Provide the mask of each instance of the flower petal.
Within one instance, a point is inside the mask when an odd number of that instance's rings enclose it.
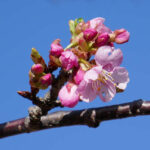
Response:
[[[102,101],[107,102],[111,100],[113,100],[111,99],[115,96],[116,92],[116,89],[113,83],[108,80],[106,83],[107,84],[102,84],[101,89],[99,93],[99,95]]]
[[[96,66],[98,67],[94,67],[85,73],[84,78],[85,81],[88,82],[92,81],[97,80],[99,73],[101,73],[102,69],[102,66]]]
[[[92,83],[88,83],[84,81],[82,81],[78,88],[79,88],[78,91],[80,95],[80,98],[82,101],[89,102],[93,101],[96,97],[97,96],[95,92],[92,88]],[[84,83],[84,88],[82,88],[83,86]]]
[[[104,18],[98,17],[96,18],[95,18],[91,20],[90,21],[90,28],[94,29],[103,24],[105,20]]]
[[[96,53],[95,58],[96,64],[98,65],[102,65],[105,70],[106,68],[107,71],[111,71],[114,67],[118,66],[122,63],[123,57],[122,51],[119,49],[113,50],[115,49],[109,46],[103,46],[101,47],[100,47]],[[108,66],[109,64],[109,69],[111,68],[111,70],[108,70],[107,69],[108,68],[104,66]]]
[[[114,80],[114,81],[117,85],[118,88],[124,90],[126,88],[127,84],[129,81],[128,71],[123,67],[115,67],[113,71],[112,75],[111,75]]]

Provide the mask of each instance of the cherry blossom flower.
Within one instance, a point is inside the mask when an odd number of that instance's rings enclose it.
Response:
[[[40,87],[42,89],[46,89],[50,84],[51,86],[52,79],[52,75],[49,73],[43,76],[39,79]]]
[[[109,40],[109,36],[108,33],[105,32],[105,33],[100,34],[95,41],[95,44],[93,44],[97,47],[99,47],[107,44]]]
[[[64,51],[62,46],[60,45],[60,41],[61,40],[57,39],[54,41],[53,42],[51,45],[50,55],[56,56],[60,56],[63,51]]]
[[[59,92],[58,96],[60,100],[62,105],[68,107],[72,108],[73,107],[78,103],[79,99],[79,95],[77,91],[77,85],[74,84],[70,82],[68,82],[67,85],[63,86]]]
[[[102,68],[103,67],[99,65],[99,66],[94,67],[85,73],[83,81],[79,84],[79,86],[77,90],[78,91],[80,95],[80,99],[86,102],[90,102],[92,101],[98,96],[100,97],[102,101],[107,102],[111,100],[115,96],[116,92],[116,87],[121,88],[122,88],[123,91],[125,89],[127,84],[129,81],[128,73],[125,68],[119,67],[113,68],[115,69],[111,72],[108,72]]]
[[[59,57],[61,58],[59,58],[63,68],[65,68],[67,71],[73,68],[73,67],[77,67],[78,65],[78,59],[76,55],[71,51],[67,50],[67,51],[62,52],[61,56]]]
[[[32,73],[37,74],[39,74],[43,72],[44,70],[43,66],[40,64],[34,64],[31,69]]]
[[[118,44],[122,44],[126,42],[128,42],[130,35],[130,34],[127,30],[123,29],[118,29],[120,30],[116,30],[114,31],[115,37],[115,42]]]
[[[83,80],[79,85],[78,90],[78,91],[80,94],[80,99],[86,102],[89,102],[95,99],[97,95],[105,102],[112,100],[116,93],[116,88],[123,90],[126,88],[127,84],[129,81],[128,73],[126,69],[122,67],[119,67],[122,62],[123,56],[123,55],[120,49],[115,50],[115,49],[109,46],[103,46],[99,48],[95,55],[95,59],[97,66],[94,67],[85,73]]]
[[[87,29],[83,32],[84,38],[86,41],[90,41],[94,39],[93,38],[97,35],[97,31],[94,29]]]

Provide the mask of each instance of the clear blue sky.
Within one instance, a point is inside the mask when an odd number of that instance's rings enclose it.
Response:
[[[96,107],[128,102],[141,98],[148,100],[150,97],[150,90],[149,86],[150,82],[150,43],[149,39],[150,33],[150,0],[76,0],[0,0],[0,62],[1,66],[0,73],[0,123],[26,116],[28,107],[32,105],[31,102],[17,95],[16,90],[29,90],[28,79],[28,72],[32,64],[33,64],[30,58],[31,47],[36,47],[47,62],[48,60],[48,53],[51,42],[57,38],[61,38],[63,47],[69,43],[70,36],[68,24],[69,19],[74,19],[82,16],[86,21],[96,17],[104,17],[106,20],[105,24],[113,30],[124,27],[130,32],[131,36],[130,41],[125,44],[115,46],[122,48],[124,56],[124,61],[122,65],[128,69],[130,76],[130,82],[125,92],[117,95],[110,103],[103,103],[98,99],[89,104],[83,103],[73,109],[78,109],[90,107]],[[148,149],[149,145],[150,125],[150,116],[146,116],[142,117],[130,118],[127,119],[103,122],[97,129],[90,128],[83,126],[77,126],[46,130],[29,134],[24,134],[0,140],[0,149],[5,150],[25,150],[34,149],[39,150],[43,149],[60,150],[75,150],[79,149],[94,150],[100,149],[109,150],[127,150],[134,149],[138,150],[143,149]]]

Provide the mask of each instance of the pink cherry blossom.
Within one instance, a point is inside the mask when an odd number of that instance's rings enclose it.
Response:
[[[62,53],[59,59],[60,59],[63,69],[64,68],[68,71],[69,70],[73,68],[73,67],[77,67],[78,65],[78,59],[76,55],[71,51],[68,50],[63,52]]]
[[[114,31],[115,37],[115,41],[117,44],[121,44],[127,42],[128,42],[130,35],[130,33],[124,29],[118,29],[120,30],[116,30]]]
[[[73,107],[78,103],[79,99],[79,95],[77,91],[76,92],[77,88],[77,85],[76,85],[72,83],[68,82],[67,85],[63,86],[59,92],[59,93],[58,95],[62,105],[68,107],[72,108]]]
[[[111,30],[108,28],[103,24],[105,20],[104,18],[98,17],[99,18],[95,18],[91,20],[87,23],[89,23],[89,28],[95,29],[98,33],[103,33],[108,32],[106,33],[111,33]]]
[[[87,29],[83,32],[84,38],[86,41],[90,41],[94,39],[93,38],[97,35],[97,31],[94,29]]]
[[[60,45],[60,41],[61,40],[57,39],[54,41],[53,42],[51,45],[50,55],[56,56],[60,56],[63,51],[64,51],[62,46]]]
[[[40,64],[34,64],[31,69],[31,72],[35,74],[39,74],[43,72],[44,70],[43,66]]]
[[[97,47],[99,47],[107,44],[109,40],[109,36],[108,33],[105,32],[105,33],[100,34],[95,41],[95,44],[93,44]]]
[[[80,84],[80,83],[83,79],[85,72],[81,69],[83,68],[79,68],[79,69],[76,73],[74,77],[74,80],[77,85]]]
[[[122,62],[123,58],[123,54],[121,50],[119,49],[114,49],[113,47],[107,46],[104,46],[100,47],[97,51],[95,55],[95,60],[97,65],[101,65],[104,67],[102,68],[108,71],[112,71],[114,67],[119,66],[120,66],[120,65]]]
[[[78,91],[80,95],[80,99],[86,102],[90,102],[92,101],[98,96],[100,97],[102,101],[107,102],[111,100],[115,96],[116,92],[116,87],[119,86],[125,89],[126,86],[129,81],[128,72],[123,68],[119,67],[113,69],[115,70],[110,73],[105,70],[101,68],[103,67],[99,65],[99,66],[94,67],[85,73],[83,81],[80,83],[77,91]],[[115,77],[115,78],[112,77],[116,76]]]
[[[42,88],[46,88],[50,85],[52,81],[52,77],[50,73],[49,73],[45,75],[40,78],[39,80],[41,87]]]

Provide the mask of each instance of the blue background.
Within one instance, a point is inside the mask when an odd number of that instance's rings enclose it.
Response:
[[[130,82],[125,92],[117,95],[110,103],[104,103],[97,99],[90,104],[82,103],[78,104],[74,109],[103,106],[128,102],[141,98],[148,100],[150,96],[149,86],[150,80],[150,13],[150,1],[148,0],[94,0],[12,0],[0,0],[0,82],[0,123],[27,116],[27,108],[32,105],[31,102],[19,96],[15,91],[22,90],[29,90],[28,77],[28,71],[33,63],[30,59],[31,48],[35,46],[48,63],[48,50],[49,52],[51,42],[57,38],[61,38],[61,42],[64,47],[69,44],[70,35],[69,31],[68,22],[71,19],[82,17],[86,21],[96,17],[104,17],[106,20],[105,24],[113,30],[121,28],[125,28],[130,32],[131,36],[130,40],[128,43],[121,45],[116,45],[117,48],[121,48],[123,50],[124,60],[122,65],[128,69],[130,77]],[[5,150],[21,150],[34,149],[38,150],[43,149],[62,150],[74,150],[81,149],[92,150],[103,149],[108,150],[113,149],[118,150],[137,149],[135,150],[148,149],[149,145],[150,125],[150,116],[143,116],[141,117],[129,118],[125,119],[102,122],[99,127],[95,129],[82,126],[65,127],[61,128],[46,130],[28,134],[24,134],[11,137],[0,140],[0,149]],[[41,91],[41,95],[45,94]]]

